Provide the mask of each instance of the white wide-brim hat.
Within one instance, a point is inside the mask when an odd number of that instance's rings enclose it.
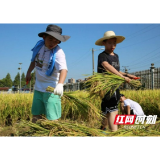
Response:
[[[103,42],[105,40],[113,38],[116,38],[116,43],[118,43],[122,42],[125,38],[124,36],[120,36],[114,35],[116,34],[112,31],[108,31],[106,32],[105,32],[103,37],[99,39],[95,42],[96,45],[103,46],[104,45]]]

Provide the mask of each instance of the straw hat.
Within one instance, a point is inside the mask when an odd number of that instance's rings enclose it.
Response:
[[[106,32],[105,32],[103,37],[99,39],[95,42],[96,45],[103,46],[103,41],[107,39],[116,38],[116,40],[117,38],[116,43],[118,43],[122,42],[125,38],[126,37],[120,36],[114,35],[116,34],[112,31],[108,31]]]

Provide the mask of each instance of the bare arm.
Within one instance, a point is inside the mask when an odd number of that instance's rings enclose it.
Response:
[[[126,73],[119,71],[123,76],[127,76],[127,73]]]
[[[126,73],[120,71],[120,73],[124,76],[126,76],[130,78],[136,78],[136,76]]]
[[[119,72],[112,66],[106,61],[104,61],[103,63],[102,61],[102,66],[107,70],[125,79],[126,82],[130,82],[131,79],[127,77],[124,76]]]
[[[120,105],[120,109],[122,113],[123,116],[125,114],[124,107],[124,102],[121,102]]]
[[[67,70],[66,69],[62,69],[60,72],[59,82],[57,83],[62,83],[63,84],[66,78],[67,74]]]
[[[35,67],[35,61],[33,62],[31,62],[26,75],[26,82],[31,80],[31,73],[32,71]]]
[[[130,106],[128,104],[126,107],[127,115],[130,115]]]

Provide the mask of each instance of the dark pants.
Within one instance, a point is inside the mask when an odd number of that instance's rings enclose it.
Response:
[[[120,90],[118,89],[115,91],[117,92],[111,95],[110,96],[110,92],[106,94],[102,100],[101,107],[101,111],[105,113],[108,112],[112,112],[116,110],[118,110],[118,105],[120,97]]]
[[[130,115],[134,115],[133,109],[131,110],[130,111]]]

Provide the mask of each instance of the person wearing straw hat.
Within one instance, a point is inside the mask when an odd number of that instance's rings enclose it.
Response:
[[[121,72],[120,69],[119,56],[115,53],[114,52],[115,49],[117,44],[122,42],[125,38],[126,37],[122,36],[114,35],[116,34],[112,31],[108,31],[104,33],[104,36],[96,41],[95,44],[99,46],[105,46],[105,50],[101,53],[98,56],[97,72],[100,73],[106,72],[106,70],[107,70],[125,79],[126,82],[129,83],[131,79],[129,78],[135,78],[135,76]],[[104,130],[106,129],[107,124],[109,125],[109,129],[112,131],[116,131],[118,128],[118,126],[114,124],[115,117],[118,113],[118,104],[120,97],[120,92],[118,88],[112,96],[109,96],[110,93],[107,93],[102,100],[101,105],[101,109],[103,114],[105,118],[103,118],[102,123],[101,129]]]
[[[64,52],[59,45],[62,42],[66,42],[70,37],[71,36],[62,35],[62,28],[56,25],[47,25],[46,31],[44,32],[39,33],[38,36],[42,38],[42,40],[38,41],[32,50],[33,52],[31,62],[26,75],[26,82],[29,82],[31,79],[31,73],[34,68],[35,68],[35,79],[36,77],[35,83],[33,100],[32,107],[32,114],[33,116],[32,121],[34,124],[37,120],[42,118],[42,115],[45,115],[48,120],[56,120],[60,118],[61,116],[61,98],[63,95],[63,84],[65,80],[68,71]],[[46,89],[49,85],[50,86],[54,88],[54,93],[47,92]]]

